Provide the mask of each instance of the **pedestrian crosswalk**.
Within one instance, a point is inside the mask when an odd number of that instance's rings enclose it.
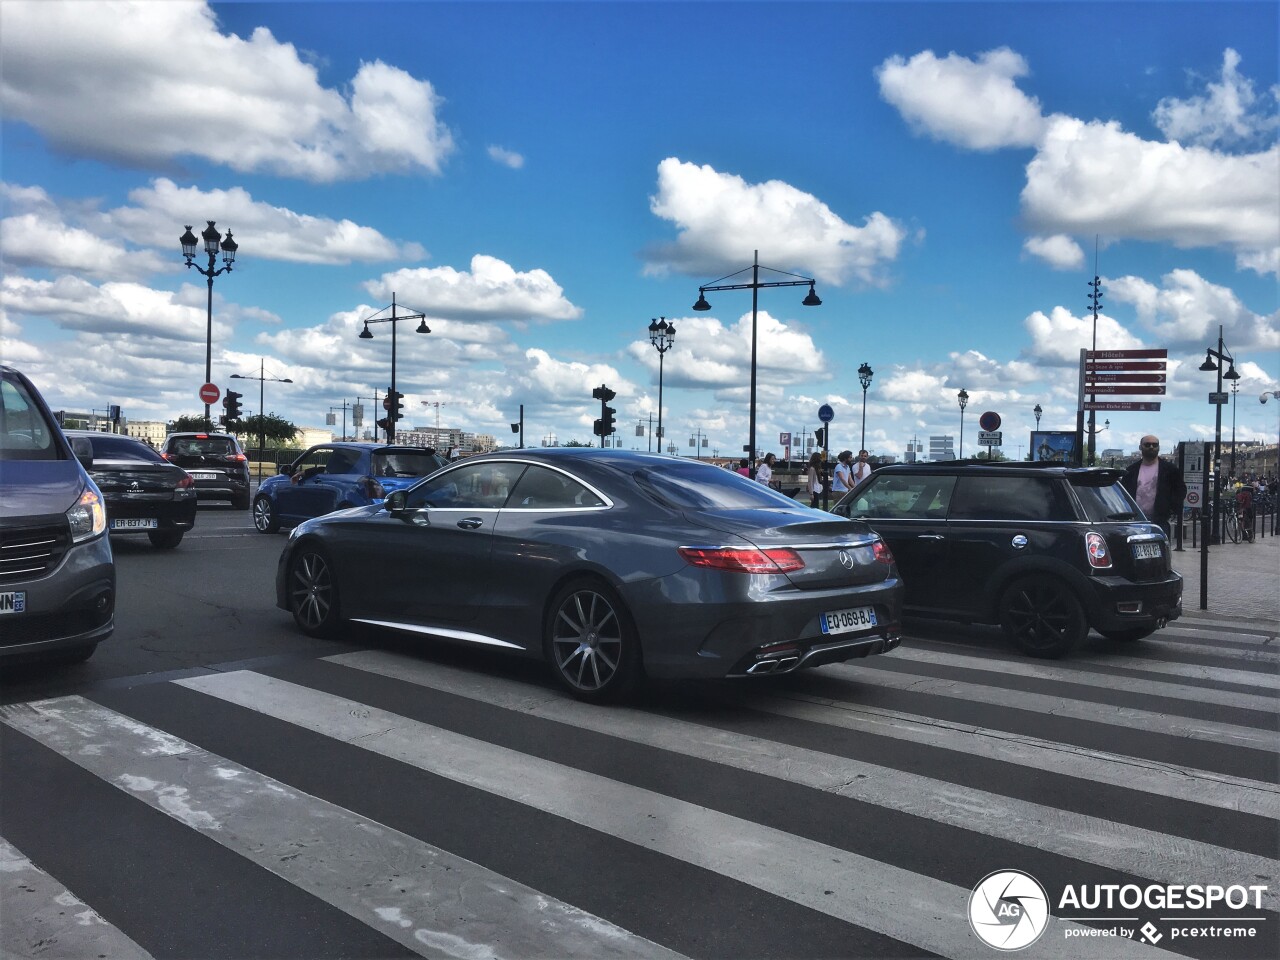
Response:
[[[1177,939],[1168,910],[1057,911],[1025,957],[1273,956],[1280,941],[1279,653],[1267,639],[1201,620],[1176,623],[1152,642],[1122,647],[1100,643],[1063,662],[1028,661],[995,644],[945,642],[923,633],[892,654],[760,683],[660,686],[629,707],[599,708],[568,699],[522,664],[390,647],[228,669],[0,708],[0,895],[0,956],[65,957],[915,957],[989,958],[998,953],[971,932],[969,904],[976,883],[997,869],[1028,872],[1052,894],[1067,885],[1258,885],[1248,938]],[[1151,920],[1150,936],[1085,936],[1119,919],[1135,930]]]

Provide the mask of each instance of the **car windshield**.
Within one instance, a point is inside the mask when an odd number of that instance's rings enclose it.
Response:
[[[795,501],[761,483],[750,480],[735,472],[706,464],[673,463],[634,471],[633,479],[644,492],[661,503],[674,509],[717,510],[795,508]]]
[[[1143,514],[1137,504],[1119,482],[1104,486],[1073,484],[1073,488],[1089,520],[1096,522],[1138,520],[1143,519]]]
[[[388,451],[373,453],[371,460],[371,474],[376,477],[415,477],[426,476],[443,466],[446,461],[438,455],[420,451]]]
[[[154,450],[145,443],[126,436],[107,434],[96,434],[90,438],[94,458],[99,459],[119,461],[164,462],[163,458]]]
[[[235,443],[231,438],[218,436],[194,436],[174,439],[170,453],[179,456],[219,456],[232,455],[236,454]]]
[[[0,460],[56,460],[63,456],[54,438],[55,426],[49,422],[20,379],[6,377],[0,381]]]

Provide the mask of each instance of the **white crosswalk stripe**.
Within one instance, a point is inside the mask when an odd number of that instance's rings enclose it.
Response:
[[[216,705],[277,738],[306,737],[309,751],[324,743],[508,804],[512,817],[545,816],[658,858],[634,862],[659,874],[629,881],[664,884],[663,863],[692,868],[832,921],[944,957],[991,958],[992,950],[969,931],[968,902],[981,873],[958,880],[878,849],[859,853],[857,830],[814,837],[778,818],[755,819],[742,808],[688,797],[615,766],[607,776],[571,752],[540,755],[503,744],[505,730],[532,722],[548,740],[567,744],[588,733],[619,751],[640,750],[699,766],[708,782],[743,775],[855,809],[871,825],[876,809],[978,847],[979,837],[1004,851],[985,871],[1014,866],[1003,858],[1021,849],[1026,859],[1154,885],[1257,883],[1265,943],[1274,942],[1280,899],[1280,866],[1274,842],[1249,840],[1280,830],[1280,787],[1265,764],[1254,779],[1239,761],[1208,770],[1143,754],[1152,740],[1217,745],[1239,757],[1280,753],[1274,724],[1247,725],[1251,715],[1277,712],[1272,661],[1235,657],[1215,666],[1161,660],[1161,647],[1143,647],[1142,656],[1089,656],[1059,664],[985,657],[982,651],[909,646],[888,657],[822,668],[806,683],[715,686],[632,707],[595,708],[502,673],[378,650],[333,655],[320,663],[202,674],[115,695],[109,707],[83,695],[0,707],[3,726],[135,803],[231,851],[246,870],[265,871],[413,953],[431,957],[676,957],[701,955],[698,938],[680,939],[660,921],[620,923],[488,866],[366,815],[346,792],[341,803],[254,768],[230,748],[219,751],[127,714],[129,700],[156,711]],[[0,927],[0,956],[159,956],[153,931],[97,916],[93,889],[67,882],[0,838],[0,875],[8,919]],[[1152,957],[1185,955],[1139,939],[1085,937],[1091,926],[1055,916],[1026,957]],[[1082,812],[1048,791],[1021,796],[1007,784],[1036,776],[1055,777],[1083,795],[1096,783],[1133,799],[1131,820]],[[1188,836],[1142,810],[1147,803],[1178,804],[1189,820],[1231,818],[1222,836],[1187,825]],[[833,736],[893,746],[868,760],[825,745]],[[955,779],[968,757],[1006,771],[990,784]],[[1095,691],[1101,702],[1009,687],[1025,681]],[[1071,729],[1114,729],[1106,749],[1072,742]],[[955,706],[1003,712],[970,724],[947,714]],[[1202,704],[1219,705],[1240,722],[1205,720],[1192,715]],[[411,715],[413,703],[432,707],[432,722]],[[159,687],[172,692],[158,707],[148,700]],[[12,903],[31,919],[14,924]],[[1023,718],[1038,718],[1035,728],[1015,729]],[[0,834],[14,812],[0,809]],[[943,756],[949,775],[929,768]],[[1122,692],[1126,706],[1104,702]]]

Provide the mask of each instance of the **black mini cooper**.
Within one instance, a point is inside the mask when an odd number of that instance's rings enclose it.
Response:
[[[890,465],[876,471],[835,505],[835,513],[867,522],[891,547],[905,583],[906,614],[1000,625],[1015,645],[1032,656],[1061,657],[1082,641],[1091,628],[1112,640],[1133,641],[1147,636],[1181,614],[1182,578],[1171,567],[1168,541],[1119,483],[1122,471],[1020,463],[978,464],[957,461]]]

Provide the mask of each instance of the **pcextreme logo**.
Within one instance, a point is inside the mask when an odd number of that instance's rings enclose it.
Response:
[[[1006,951],[1020,950],[1036,942],[1047,929],[1049,914],[1049,900],[1043,887],[1036,879],[1021,871],[1008,869],[991,872],[976,886],[969,900],[968,913],[971,928],[977,937],[991,947]]]

